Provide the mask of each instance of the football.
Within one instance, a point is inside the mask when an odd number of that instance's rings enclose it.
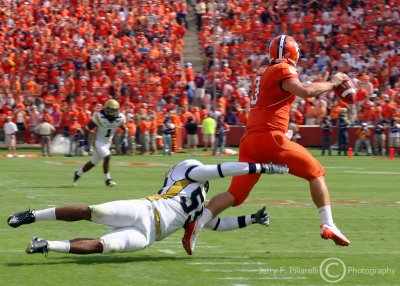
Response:
[[[356,101],[356,96],[357,90],[354,84],[351,80],[345,80],[347,81],[343,81],[339,86],[334,89],[336,95],[339,99],[345,102],[350,104],[354,104]]]

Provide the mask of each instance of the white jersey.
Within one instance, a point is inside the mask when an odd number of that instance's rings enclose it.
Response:
[[[165,179],[163,187],[157,194],[146,198],[147,200],[151,201],[153,205],[158,211],[160,215],[160,224],[161,232],[157,240],[160,240],[181,228],[187,222],[195,219],[202,214],[207,191],[208,191],[208,181],[193,181],[188,175],[192,169],[204,164],[198,161],[190,159],[191,160],[186,160],[176,165],[170,169]]]
[[[104,113],[103,109],[102,111],[98,112],[95,113],[92,118],[92,122],[96,124],[97,128],[96,135],[96,140],[106,143],[110,143],[111,142],[117,128],[124,125],[126,121],[125,115],[120,113],[119,113],[117,117],[113,122],[109,121]]]

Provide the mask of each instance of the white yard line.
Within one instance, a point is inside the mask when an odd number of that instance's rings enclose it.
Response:
[[[391,175],[399,175],[400,173],[400,172],[386,171],[344,171],[344,173],[353,174],[368,174]]]
[[[366,168],[356,168],[343,166],[343,167],[324,166],[325,169],[344,169],[359,170],[363,170]]]
[[[168,249],[162,249],[158,251],[164,253],[169,254],[175,254],[178,252]]]
[[[336,253],[333,251],[316,251],[308,250],[310,251],[304,250],[305,251],[299,250],[292,250],[294,251],[288,250],[279,250],[267,249],[267,248],[263,250],[252,250],[251,253],[252,254],[269,252],[269,254],[290,253],[308,253],[325,254],[329,254]],[[359,251],[351,250],[351,252],[345,253],[346,252],[342,252],[340,253],[344,255],[365,254],[374,254],[378,255],[383,254],[389,254],[396,255],[400,254],[400,251],[378,251],[374,252],[368,251]],[[227,252],[219,251],[215,251],[212,253],[216,255],[219,254],[223,254]],[[235,253],[235,251],[231,249],[230,253]]]

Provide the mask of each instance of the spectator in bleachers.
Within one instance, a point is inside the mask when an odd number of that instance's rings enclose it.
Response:
[[[228,102],[244,100],[235,92],[243,86],[249,92],[249,82],[261,60],[269,60],[266,52],[269,41],[277,30],[295,35],[302,48],[302,81],[316,80],[323,71],[349,73],[354,81],[361,84],[365,94],[360,96],[357,105],[359,110],[363,101],[373,102],[375,106],[365,106],[375,119],[381,109],[384,117],[390,121],[395,115],[399,106],[399,63],[398,34],[399,9],[395,1],[370,1],[366,2],[320,1],[317,6],[316,1],[290,1],[267,1],[259,3],[248,1],[230,0],[226,2],[198,0],[201,7],[200,41],[205,55],[204,97],[197,101],[191,101],[189,92],[183,94],[191,78],[177,64],[181,64],[183,40],[185,32],[185,1],[147,1],[139,0],[127,3],[68,2],[57,0],[51,2],[32,0],[26,5],[22,2],[15,3],[12,9],[5,4],[0,4],[7,16],[2,20],[4,29],[0,34],[6,40],[0,43],[2,76],[0,81],[4,96],[0,101],[0,107],[6,115],[15,116],[18,109],[15,104],[23,103],[26,116],[24,122],[25,128],[36,120],[28,113],[28,106],[35,105],[42,114],[44,108],[48,110],[55,126],[64,125],[72,103],[81,108],[87,103],[92,113],[98,104],[103,102],[111,96],[123,103],[128,100],[137,111],[143,103],[148,104],[147,109],[152,109],[155,104],[170,108],[187,102],[198,106],[204,102],[208,111],[225,86],[229,88],[229,93],[222,92]],[[314,102],[318,113],[317,122],[327,115],[328,110]],[[328,106],[334,106],[335,95],[320,95]],[[351,107],[341,106],[348,108],[351,121],[357,120]],[[240,104],[246,114],[248,106],[245,100]],[[377,94],[376,100],[368,100],[372,94]],[[82,116],[77,121],[84,120]]]
[[[198,71],[194,79],[195,92],[194,99],[194,104],[196,105],[202,102],[203,99],[205,95],[205,86],[206,80],[202,74],[201,71]]]
[[[203,16],[207,11],[206,12],[207,7],[205,1],[201,0],[197,0],[196,6],[195,7],[196,15],[196,19],[197,31],[200,31],[202,27],[203,21]]]
[[[389,71],[391,71],[392,87],[398,81],[399,51],[394,49],[398,38],[391,29],[393,21],[399,21],[398,7],[393,3],[388,3],[388,7],[383,6],[383,1],[360,4],[353,1],[349,7],[344,3],[332,2],[304,5],[298,1],[294,1],[290,7],[285,1],[269,1],[261,5],[250,5],[244,9],[241,2],[232,0],[225,5],[221,5],[215,13],[216,17],[214,35],[209,32],[209,27],[204,26],[200,35],[204,50],[215,46],[215,62],[210,63],[211,68],[209,73],[218,80],[223,78],[221,71],[223,62],[228,61],[233,71],[241,70],[246,61],[257,65],[258,60],[273,35],[273,31],[281,31],[286,29],[289,34],[295,34],[301,44],[304,62],[304,72],[309,70],[313,81],[318,79],[318,73],[326,71],[333,72],[340,71],[349,73],[356,82],[360,82],[365,89],[365,97],[371,96],[375,88],[383,88],[389,81]],[[317,123],[321,122],[322,118],[327,115],[326,105],[316,101],[315,105],[318,113]],[[352,107],[342,106],[347,108],[351,119],[355,121],[356,117]],[[329,107],[335,98],[322,95]],[[251,76],[252,71],[250,69],[245,76]],[[361,29],[367,25],[369,30]],[[220,44],[222,38],[224,43],[229,45]],[[373,71],[381,69],[377,74]],[[389,14],[385,11],[395,11]],[[363,101],[362,95],[358,101]],[[241,61],[236,60],[239,55]],[[247,46],[251,42],[253,46]],[[263,32],[257,33],[258,29]]]
[[[238,123],[238,119],[236,113],[231,106],[227,106],[229,107],[226,107],[226,116],[224,118],[224,122],[229,125],[237,125]]]

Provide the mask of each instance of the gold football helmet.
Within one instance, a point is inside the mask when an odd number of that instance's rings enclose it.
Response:
[[[118,112],[120,107],[119,103],[115,100],[114,99],[110,99],[105,103],[104,108],[104,112],[108,119],[113,120],[117,118],[118,116]]]

